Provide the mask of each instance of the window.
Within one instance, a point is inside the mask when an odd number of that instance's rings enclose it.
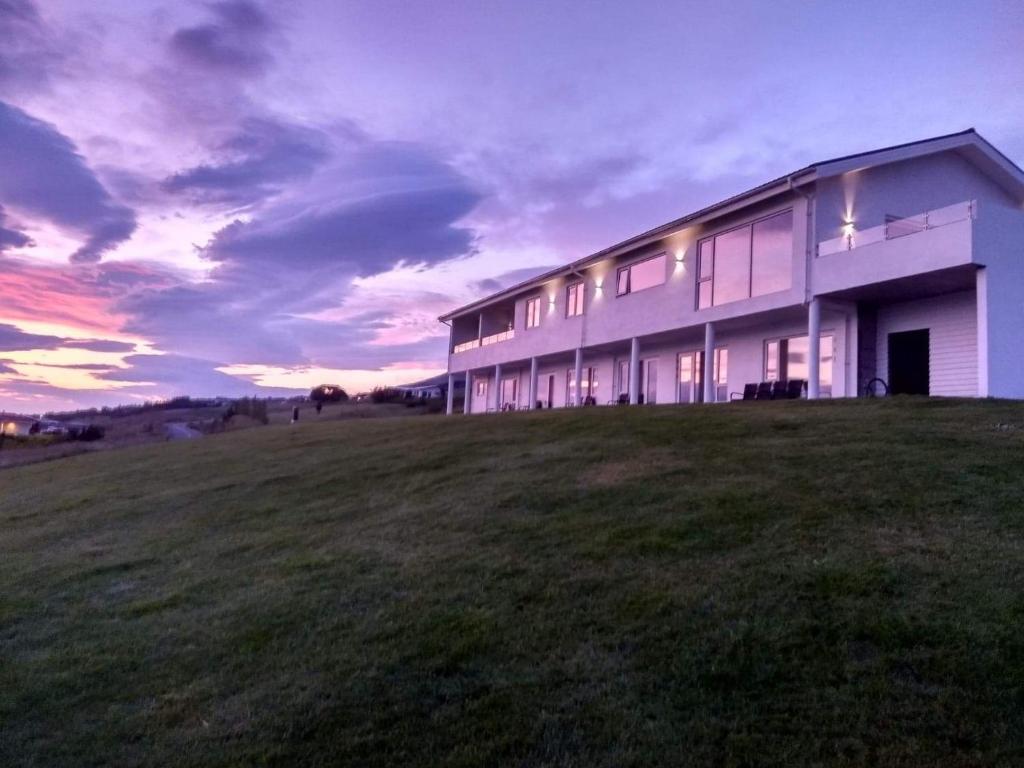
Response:
[[[584,282],[578,282],[566,287],[566,317],[572,317],[584,314]]]
[[[597,368],[593,367],[587,367],[583,369],[582,394],[584,404],[588,397],[593,397],[595,405],[598,392],[598,377]],[[567,405],[571,405],[575,404],[575,369],[570,367],[567,371],[566,383],[567,381],[566,396],[566,401]]]
[[[525,324],[527,329],[538,327],[540,324],[541,315],[540,302],[540,297],[534,297],[526,300],[526,322]]]
[[[719,348],[715,350],[714,371],[715,396],[716,402],[728,401],[728,348]]]
[[[666,279],[666,255],[662,253],[655,256],[626,266],[619,269],[617,275],[617,295],[621,296],[663,284]]]
[[[787,381],[791,379],[802,379],[806,381],[809,377],[809,338],[807,335],[767,341],[765,347],[765,381]],[[819,388],[822,395],[831,396],[833,381],[834,337],[823,334],[820,339],[819,360]]]
[[[640,390],[643,395],[643,402],[647,404],[656,404],[657,400],[657,382],[658,360],[657,358],[641,360],[641,376],[642,380]]]
[[[518,378],[506,378],[502,380],[500,393],[501,397],[501,405],[502,409],[515,407],[517,403]]]
[[[788,289],[791,285],[792,243],[793,215],[791,209],[701,240],[698,247],[697,306],[700,309]]]
[[[618,392],[620,400],[624,395],[628,400],[630,379],[630,361],[627,359],[618,361]]]
[[[682,353],[678,357],[678,386],[677,403],[704,402],[704,367],[705,355],[703,351]],[[720,347],[714,350],[713,381],[713,402],[728,400],[728,348]]]

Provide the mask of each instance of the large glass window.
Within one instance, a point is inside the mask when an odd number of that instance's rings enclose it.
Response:
[[[807,381],[809,377],[809,337],[805,335],[767,341],[765,347],[765,381],[786,381],[792,379],[800,379]],[[832,392],[833,380],[834,336],[823,334],[820,339],[819,360],[819,387],[821,395],[830,396]]]
[[[793,217],[791,209],[700,241],[698,250],[697,305],[700,309],[787,289],[791,286],[792,239]]]
[[[628,400],[630,380],[630,361],[627,359],[618,361],[618,394],[620,400],[625,396]]]
[[[666,279],[666,255],[662,253],[650,258],[620,268],[617,274],[617,295],[621,296],[663,284]]]
[[[540,300],[539,296],[526,300],[526,319],[525,323],[527,329],[533,328],[539,326],[541,317]]]
[[[791,287],[792,253],[792,238],[793,220],[792,210],[753,223],[751,270],[751,295],[755,296],[787,290]]]
[[[568,286],[566,290],[566,317],[578,316],[584,314],[584,282],[579,282]]]
[[[583,369],[582,394],[583,402],[586,403],[588,398],[594,397],[593,404],[597,404],[598,386],[598,375],[596,367],[587,367]],[[570,405],[575,404],[575,393],[576,385],[574,368],[570,368],[567,371],[566,403]]]

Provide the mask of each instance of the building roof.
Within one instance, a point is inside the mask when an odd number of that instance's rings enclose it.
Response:
[[[967,148],[971,150],[968,157],[984,171],[992,175],[1015,197],[1024,201],[1024,171],[979,134],[973,127],[963,131],[819,161],[632,237],[607,248],[538,275],[460,307],[439,317],[443,323],[458,315],[484,307],[503,297],[517,293],[555,278],[575,273],[597,262],[659,240],[687,226],[725,214],[735,209],[776,195],[819,179],[838,175],[855,170],[948,150]]]

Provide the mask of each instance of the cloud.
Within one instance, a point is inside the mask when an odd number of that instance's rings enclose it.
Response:
[[[125,357],[124,362],[130,367],[97,374],[97,378],[111,381],[150,385],[159,390],[159,394],[166,397],[187,394],[202,396],[242,396],[246,395],[273,396],[290,396],[302,391],[289,388],[261,387],[248,379],[219,371],[220,363],[177,354],[153,355],[138,354]]]
[[[240,130],[216,149],[227,158],[221,164],[202,164],[174,174],[161,183],[161,190],[171,193],[184,193],[194,202],[223,203],[235,206],[246,205],[279,193],[284,182],[306,178],[329,157],[328,139],[323,132],[267,118],[248,118],[243,122]]]
[[[63,230],[69,230],[86,240],[70,257],[72,262],[97,262],[102,255],[130,237],[136,228],[134,211],[115,202],[90,169],[72,142],[50,125],[34,118],[16,107],[0,101],[0,197],[7,205],[48,220]]]
[[[178,62],[194,69],[242,77],[252,77],[262,74],[273,59],[266,45],[271,28],[270,20],[259,6],[246,0],[228,0],[224,2],[209,3],[208,7],[214,18],[211,22],[177,30],[170,38],[169,49]]]
[[[116,353],[132,351],[136,348],[134,344],[112,340],[100,339],[72,339],[54,335],[29,333],[24,331],[12,324],[0,323],[0,351],[8,352],[15,351],[50,350],[61,348],[67,348],[84,350],[96,352],[109,352]]]
[[[538,275],[543,274],[562,265],[551,265],[549,266],[523,268],[503,273],[493,278],[487,278],[471,284],[472,291],[480,293],[494,293],[518,284]]]
[[[94,352],[111,353],[124,353],[134,351],[137,346],[133,343],[102,339],[65,339],[61,345],[63,348],[80,349]]]
[[[477,205],[480,195],[467,180],[426,147],[350,136],[309,184],[293,184],[284,198],[265,203],[246,221],[240,220],[217,232],[200,253],[215,265],[207,280],[144,288],[126,293],[114,306],[127,320],[123,330],[148,339],[164,350],[187,350],[193,356],[226,364],[302,365],[338,363],[355,369],[384,358],[373,346],[381,328],[363,327],[353,320],[339,322],[312,316],[340,305],[357,277],[385,273],[400,263],[429,264],[465,256],[475,248],[475,233],[458,222]],[[400,299],[383,308],[390,317],[410,309],[408,300]],[[394,344],[422,335],[422,331],[407,335],[399,329]]]
[[[396,142],[368,142],[347,154],[327,173],[318,178],[318,187],[311,195],[268,209],[249,222],[238,221],[219,231],[202,252],[207,259],[223,263],[273,263],[290,269],[342,264],[349,274],[363,276],[385,271],[398,263],[436,263],[468,252],[474,239],[471,231],[455,224],[475,207],[482,197],[466,179],[424,147]]]
[[[66,54],[47,28],[36,7],[30,0],[0,0],[0,90],[0,94],[27,92],[37,93],[48,86],[54,70],[60,67]]]
[[[57,349],[64,340],[60,337],[49,335],[26,333],[14,325],[0,323],[0,351],[6,352],[39,349]]]
[[[2,205],[0,205],[0,254],[6,249],[15,248],[20,248],[33,245],[33,241],[26,235],[22,232],[15,229],[5,227],[4,225],[6,218],[5,212]]]

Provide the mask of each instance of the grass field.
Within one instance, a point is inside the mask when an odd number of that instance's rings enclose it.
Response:
[[[895,399],[882,401],[590,409],[466,418],[349,420],[242,431],[189,442],[140,447],[0,471],[0,765],[699,766],[1011,766],[1024,764],[1024,404]]]

